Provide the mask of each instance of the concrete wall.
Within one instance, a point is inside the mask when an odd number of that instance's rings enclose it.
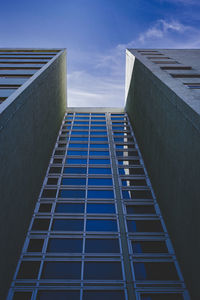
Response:
[[[132,123],[149,175],[170,235],[172,240],[179,263],[188,288],[189,288],[192,299],[200,299],[199,279],[200,257],[200,219],[199,215],[200,211],[200,187],[199,189],[200,177],[200,116],[192,109],[174,92],[149,70],[137,59],[135,59],[134,67],[131,82],[128,93],[126,108]]]
[[[1,163],[0,174],[0,281],[1,285],[0,292],[0,299],[5,299],[11,281],[13,276],[33,211],[37,199],[50,157],[66,107],[66,64],[65,51],[63,51],[36,74],[32,78],[26,85],[18,95],[2,112],[0,116],[0,159]]]

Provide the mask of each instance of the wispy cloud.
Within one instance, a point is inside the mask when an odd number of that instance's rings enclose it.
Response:
[[[86,54],[91,58],[87,62],[88,66],[79,70],[75,70],[68,75],[68,90],[69,106],[86,106],[107,107],[114,106],[119,107],[124,105],[124,92],[125,70],[125,50],[128,48],[200,48],[200,29],[191,26],[187,26],[176,20],[171,21],[162,19],[158,20],[143,32],[139,34],[137,38],[125,44],[119,44],[114,48],[102,54],[92,54],[94,53]]]

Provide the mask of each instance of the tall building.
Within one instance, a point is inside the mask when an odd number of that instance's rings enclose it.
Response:
[[[163,69],[163,64],[173,68],[176,62],[180,70],[193,70],[193,66],[181,65],[182,61],[178,61],[165,50],[127,50],[126,101],[126,108],[67,108],[58,135],[52,154],[50,153],[60,118],[64,111],[63,101],[65,94],[58,89],[63,89],[64,67],[64,50],[60,49],[53,60],[55,65],[36,87],[35,94],[40,95],[41,85],[48,84],[51,76],[52,82],[49,86],[49,94],[58,93],[59,97],[52,96],[52,104],[45,93],[41,92],[43,99],[48,105],[43,113],[45,118],[40,120],[40,127],[47,126],[41,142],[45,145],[46,158],[41,167],[39,161],[45,153],[36,159],[33,155],[35,169],[29,169],[32,182],[39,172],[40,176],[34,186],[34,196],[39,193],[38,201],[34,204],[32,190],[28,193],[25,187],[21,186],[21,192],[25,191],[31,205],[27,208],[22,206],[23,214],[27,212],[27,219],[30,218],[31,208],[36,205],[29,225],[25,224],[19,228],[21,235],[18,248],[23,247],[16,265],[16,254],[12,262],[13,273],[9,268],[7,273],[11,274],[4,280],[5,284],[13,277],[6,300],[44,300],[56,299],[91,300],[96,299],[135,300],[182,300],[191,299],[183,279],[187,277],[186,281],[193,299],[198,299],[198,293],[185,273],[188,263],[184,263],[180,253],[181,231],[180,227],[184,228],[185,224],[178,226],[186,204],[185,196],[183,205],[167,190],[172,188],[170,180],[174,180],[177,197],[184,185],[178,182],[176,169],[170,178],[166,177],[166,172],[172,172],[170,163],[177,167],[175,158],[181,160],[179,151],[173,158],[170,141],[166,140],[166,132],[169,126],[167,117],[172,118],[177,106],[170,109],[165,103],[172,96],[172,102],[178,101],[174,95],[179,96],[174,87],[182,85],[186,92],[194,92],[194,85],[176,83],[176,77],[167,73],[169,69]],[[56,120],[48,123],[49,113],[56,102],[60,109],[60,113]],[[14,212],[16,225],[24,222]],[[47,170],[43,183],[41,179],[46,165]],[[27,225],[27,233],[22,247],[22,239]],[[31,160],[32,152],[27,152],[27,159]],[[165,157],[165,146],[169,154],[169,159]],[[6,298],[6,287],[1,296]],[[175,137],[178,132],[178,128],[176,132],[170,131]],[[15,234],[15,246],[19,235]],[[23,195],[20,204],[26,201]],[[40,193],[38,189],[41,182],[42,187]],[[7,227],[14,233],[13,227]],[[48,138],[52,135],[51,143]],[[52,80],[56,76],[56,83]],[[39,132],[35,132],[35,139]],[[173,218],[177,214],[177,221]],[[183,254],[188,250],[183,249]],[[54,112],[54,118],[58,112]],[[160,161],[166,158],[166,162]]]

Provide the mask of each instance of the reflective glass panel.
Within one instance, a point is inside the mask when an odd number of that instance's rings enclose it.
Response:
[[[89,168],[89,174],[111,174],[111,169],[109,168]]]
[[[55,211],[57,213],[84,213],[84,204],[78,203],[57,203]]]
[[[63,238],[50,238],[49,241],[48,245],[47,252],[68,253],[81,253],[82,251],[83,240],[81,239]]]
[[[161,223],[159,220],[129,220],[127,221],[128,231],[131,232],[162,232],[163,230]]]
[[[96,239],[86,239],[85,250],[86,253],[118,253],[120,252],[119,243],[117,239],[98,239],[94,238]]]
[[[108,204],[104,203],[100,204],[94,203],[88,203],[87,206],[87,213],[102,214],[106,213],[111,214],[115,213],[115,205],[113,204]]]
[[[65,290],[56,290],[52,289],[54,290],[42,290],[38,292],[37,296],[37,300],[56,300],[54,299],[61,300],[79,300],[80,298],[80,293],[79,291]]]
[[[147,241],[133,241],[131,242],[133,251],[135,253],[168,253],[168,250],[165,241],[158,241],[152,240],[154,241],[149,240]]]
[[[87,159],[75,158],[67,158],[66,160],[66,164],[87,164]]]
[[[86,179],[84,178],[63,178],[61,182],[62,185],[85,185],[86,183]]]
[[[90,148],[109,148],[108,145],[109,144],[90,144]]]
[[[110,160],[108,159],[89,159],[89,164],[110,164]]]
[[[64,168],[64,169],[63,173],[68,174],[86,174],[87,169],[82,167],[68,167]]]
[[[90,219],[86,221],[86,230],[89,231],[117,231],[117,222],[114,220],[95,220]]]
[[[120,280],[124,279],[122,277],[121,263],[119,262],[104,262],[100,261],[102,262],[85,262],[84,267],[84,279],[93,280]]]
[[[96,156],[105,156],[109,155],[109,151],[91,151],[90,150],[89,155]]]
[[[82,219],[55,219],[52,226],[52,230],[57,231],[82,231],[84,223]]]
[[[94,198],[101,199],[113,199],[114,197],[114,192],[111,190],[89,190],[88,193],[88,197],[89,199],[93,198],[96,199]]]
[[[134,270],[136,278],[136,280],[179,280],[178,275],[175,266],[173,262],[135,262],[134,265]]]
[[[44,262],[41,278],[46,279],[80,279],[81,273],[81,262],[67,262],[65,261],[61,262],[59,261],[55,262],[51,262],[47,261],[49,262]]]
[[[125,300],[125,296],[123,291],[119,290],[88,290],[83,292],[83,300],[117,300]]]
[[[108,138],[106,137],[90,137],[90,141],[108,141]],[[105,148],[107,148],[106,146]]]
[[[113,183],[111,178],[89,178],[88,181],[88,185],[95,185],[100,186],[98,185],[103,186],[112,186]]]

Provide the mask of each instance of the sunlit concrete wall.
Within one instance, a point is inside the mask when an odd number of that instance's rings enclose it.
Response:
[[[0,160],[1,164],[0,173],[0,279],[1,284],[0,293],[0,298],[5,299],[17,263],[32,214],[50,158],[66,107],[66,55],[65,50],[61,50],[58,54],[29,80],[16,92],[3,103],[0,107]]]

